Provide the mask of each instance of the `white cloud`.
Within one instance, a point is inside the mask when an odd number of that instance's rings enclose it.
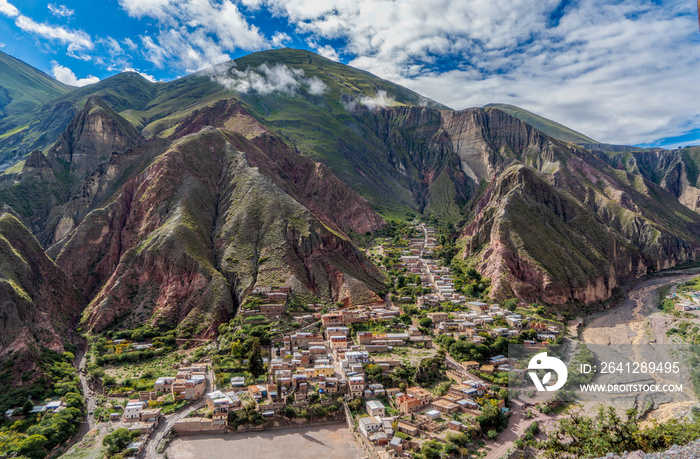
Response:
[[[85,49],[90,50],[95,47],[89,35],[82,31],[78,30],[71,30],[63,27],[50,25],[43,23],[38,23],[32,19],[23,15],[19,15],[15,20],[16,26],[26,32],[33,33],[47,39],[56,41],[68,45],[68,51],[74,53]]]
[[[91,75],[85,78],[79,79],[72,70],[53,61],[52,64],[52,75],[59,81],[68,85],[80,87],[90,84],[98,83],[100,79]]]
[[[49,11],[56,17],[62,17],[67,18],[72,16],[76,12],[72,9],[70,9],[64,5],[55,5],[50,2],[47,6]]]
[[[254,92],[265,95],[277,91],[284,93],[290,96],[294,96],[303,88],[313,95],[321,95],[326,89],[326,85],[317,77],[307,78],[303,70],[288,67],[284,65],[276,65],[271,67],[266,64],[262,64],[256,69],[237,70],[234,65],[227,68],[218,67],[219,72],[208,72],[213,80],[234,91],[242,93]]]
[[[159,81],[156,78],[151,75],[139,71],[133,68],[129,67],[123,69],[123,72],[131,72],[136,73],[143,77],[149,81],[154,83]]]
[[[355,97],[349,100],[341,101],[345,109],[350,112],[354,112],[359,106],[363,106],[365,108],[371,110],[378,108],[391,106],[396,104],[396,101],[387,94],[385,90],[380,90],[374,97],[364,96],[364,95]]]
[[[138,47],[138,46],[132,39],[127,37],[128,38],[123,39],[122,42],[125,45],[132,51],[135,51]]]
[[[0,14],[13,18],[19,16],[20,12],[19,11],[16,7],[5,0],[0,0]]]
[[[0,42],[0,48],[4,48],[6,45],[6,43],[2,42]]]
[[[584,0],[566,3],[554,0],[375,0],[266,0],[275,16],[286,18],[320,54],[329,41],[345,44],[340,50],[351,59],[350,64],[401,84],[454,108],[465,108],[495,102],[511,103],[551,118],[601,141],[615,143],[643,143],[700,128],[697,106],[700,88],[696,81],[700,71],[700,49],[697,38],[697,11],[694,4],[681,0],[669,0],[661,3],[651,0]]]
[[[287,42],[291,41],[291,37],[287,34],[282,32],[277,31],[272,37],[270,41],[272,46],[276,48],[284,47]]]
[[[167,59],[169,64],[190,72],[200,70],[231,59],[228,53],[239,49],[248,50],[260,50],[269,44],[258,28],[247,21],[236,4],[229,0],[214,2],[207,0],[119,0],[120,5],[130,16],[138,18],[148,17],[156,20],[159,28],[157,35],[141,37],[146,49],[144,56],[157,66],[161,68]]]
[[[339,54],[331,45],[327,45],[321,46],[312,41],[308,43],[309,47],[315,51],[321,56],[334,61],[339,62]]]

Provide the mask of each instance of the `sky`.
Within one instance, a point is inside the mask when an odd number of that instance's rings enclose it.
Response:
[[[696,4],[687,0],[399,0],[80,0],[50,3],[32,0],[0,0],[0,49],[69,84],[82,87],[123,71],[135,71],[154,81],[168,81],[256,51],[282,47],[302,48],[378,75],[458,110],[500,102],[520,106],[606,143],[672,147],[700,144],[700,37]]]

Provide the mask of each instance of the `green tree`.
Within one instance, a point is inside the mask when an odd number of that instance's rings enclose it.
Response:
[[[31,435],[20,442],[17,452],[18,454],[31,459],[43,459],[47,454],[44,448],[48,442],[47,438],[41,435],[35,434],[36,435]]]
[[[261,375],[265,373],[264,364],[263,364],[260,340],[256,337],[252,344],[252,348],[249,354],[248,371],[256,378]]]
[[[125,428],[121,428],[116,430],[110,434],[104,437],[103,442],[103,446],[106,446],[109,454],[115,454],[125,449],[131,441],[132,439],[130,432]]]

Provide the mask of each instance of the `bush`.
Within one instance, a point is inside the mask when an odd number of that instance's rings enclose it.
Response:
[[[495,440],[498,436],[498,432],[494,429],[492,429],[487,432],[487,438],[490,440]]]

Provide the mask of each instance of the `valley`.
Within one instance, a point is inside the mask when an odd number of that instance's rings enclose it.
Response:
[[[525,375],[521,362],[508,356],[510,344],[559,355],[582,344],[697,343],[696,285],[682,284],[700,274],[700,268],[677,269],[700,260],[699,157],[692,148],[668,150],[605,145],[553,121],[507,104],[454,110],[390,82],[307,51],[284,48],[260,52],[168,82],[154,82],[129,71],[80,88],[69,88],[0,52],[0,69],[13,68],[12,91],[32,93],[32,102],[9,104],[0,120],[0,377],[10,390],[1,397],[0,455],[59,456],[72,458],[187,457],[206,451],[269,449],[270,458],[284,455],[277,438],[313,455],[445,457],[501,457],[512,450],[533,452],[562,447],[545,435],[574,421],[576,404],[554,400],[524,401],[509,389],[514,369]],[[662,449],[696,431],[693,404],[664,397],[630,423],[683,423],[648,449]],[[282,75],[286,85],[268,89]],[[585,415],[596,416],[593,406],[584,406]]]

